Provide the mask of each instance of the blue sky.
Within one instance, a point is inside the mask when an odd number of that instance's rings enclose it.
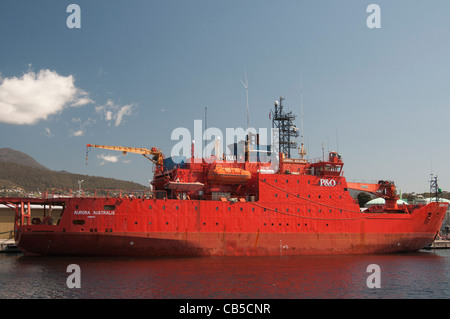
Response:
[[[88,166],[85,159],[87,143],[141,147],[158,147],[168,154],[176,141],[171,141],[171,132],[179,126],[193,130],[194,119],[204,119],[204,108],[208,107],[208,126],[224,128],[246,127],[246,95],[240,80],[246,70],[249,86],[250,126],[258,128],[270,126],[268,115],[275,100],[283,95],[286,109],[300,113],[300,81],[303,85],[304,132],[309,157],[321,156],[323,142],[326,150],[338,149],[345,161],[344,174],[350,180],[392,179],[403,192],[427,192],[431,172],[439,176],[440,187],[450,191],[450,158],[448,121],[450,113],[450,18],[450,2],[445,0],[419,1],[301,1],[229,0],[225,1],[197,0],[143,1],[17,1],[5,0],[0,3],[0,147],[10,147],[26,153],[51,169],[134,181],[147,185],[152,176],[152,164],[140,155],[118,153],[95,149],[90,152]],[[68,29],[66,9],[73,2],[81,7],[81,28]],[[377,3],[381,10],[381,29],[367,28],[367,5]]]

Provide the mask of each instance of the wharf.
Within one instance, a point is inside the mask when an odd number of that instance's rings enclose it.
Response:
[[[425,249],[450,249],[450,240],[446,240],[440,239],[438,240],[436,240],[428,246],[426,247],[423,248]]]
[[[19,253],[20,251],[16,245],[14,239],[8,239],[0,242],[0,253]]]

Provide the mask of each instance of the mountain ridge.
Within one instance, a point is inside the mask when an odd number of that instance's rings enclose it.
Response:
[[[8,148],[2,148],[0,151],[0,196],[14,196],[26,194],[34,192],[41,192],[50,189],[69,189],[77,190],[79,186],[78,181],[83,180],[82,189],[108,189],[141,190],[149,188],[138,183],[110,178],[72,173],[65,171],[55,171],[48,168],[41,164],[25,153]]]
[[[32,167],[41,169],[50,170],[50,169],[41,164],[33,158],[27,154],[17,150],[9,148],[0,148],[0,162],[8,162]]]

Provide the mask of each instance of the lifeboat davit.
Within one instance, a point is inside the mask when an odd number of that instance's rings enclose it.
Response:
[[[214,167],[216,168],[211,169],[208,173],[208,180],[215,183],[234,184],[239,184],[248,182],[251,178],[251,172],[238,168],[226,168],[219,166]]]

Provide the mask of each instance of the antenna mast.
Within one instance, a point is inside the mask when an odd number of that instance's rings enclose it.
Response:
[[[306,154],[306,151],[304,147],[303,136],[303,113],[302,94],[302,81],[301,79],[300,86],[300,98],[301,114],[300,112],[301,120],[301,146],[299,149],[299,154],[302,160],[303,159]]]
[[[207,129],[207,107],[205,107],[205,118],[204,131],[205,133]],[[203,154],[205,150],[206,146],[206,140],[204,140],[203,143],[202,158],[204,157]],[[204,139],[203,136],[204,133],[202,135],[202,139]]]
[[[240,80],[242,84],[246,90],[246,94],[247,112],[247,132],[249,128],[249,111],[248,94],[248,82],[246,74],[246,68],[244,71],[245,79],[245,83],[244,83],[241,78]]]
[[[442,192],[438,185],[438,177],[436,176],[433,177],[433,174],[429,174],[431,175],[430,186],[430,199],[431,199],[433,195],[436,202],[440,201],[439,200],[439,196]]]
[[[291,158],[291,148],[293,149],[297,148],[297,143],[290,138],[296,138],[299,136],[298,129],[293,122],[297,116],[292,113],[292,111],[285,113],[283,110],[283,106],[282,102],[285,98],[280,97],[279,101],[275,101],[275,110],[272,121],[272,127],[278,129],[279,151],[280,153],[284,153],[286,158]]]

